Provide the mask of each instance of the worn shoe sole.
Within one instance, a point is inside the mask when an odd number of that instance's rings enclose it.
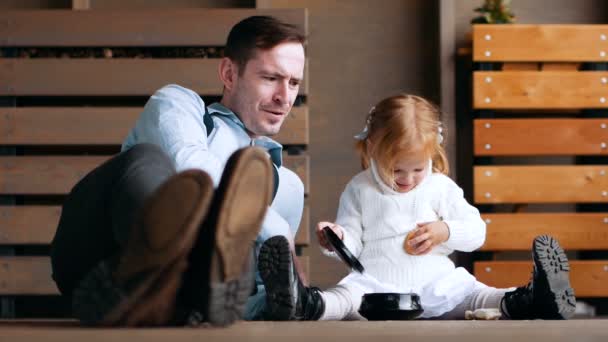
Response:
[[[291,251],[288,240],[283,236],[274,236],[265,241],[261,246],[258,258],[258,268],[266,290],[266,320],[291,320],[295,315],[296,308],[295,299],[295,290],[296,282],[294,278],[294,274]]]
[[[239,150],[229,159],[225,169],[207,220],[204,224],[197,243],[192,253],[193,266],[190,277],[199,280],[191,282],[197,285],[198,289],[188,289],[189,295],[196,296],[195,292],[202,288],[206,297],[201,300],[200,310],[204,320],[214,325],[223,326],[230,324],[243,316],[245,304],[253,288],[254,274],[254,261],[252,249],[255,240],[260,231],[266,212],[271,201],[273,183],[272,166],[268,156],[262,149],[252,147]],[[194,273],[196,269],[201,274],[209,274],[201,280]]]
[[[213,195],[213,183],[209,176],[202,171],[190,170],[177,174],[164,183],[144,205],[124,253],[120,257],[116,268],[112,276],[115,281],[126,290],[127,295],[104,316],[100,323],[102,325],[122,325],[129,326],[152,325],[167,325],[172,319],[177,293],[182,283],[182,276],[188,265],[187,259],[197,237],[201,223],[206,215]]]
[[[549,287],[553,300],[549,303],[543,303],[542,307],[535,308],[539,311],[539,318],[552,319],[568,319],[574,314],[576,303],[574,292],[570,285],[569,276],[569,263],[566,255],[555,238],[546,235],[535,237],[533,244],[533,256],[536,272],[540,272],[540,276],[545,276],[548,284],[543,284]],[[550,310],[545,306],[551,306]]]

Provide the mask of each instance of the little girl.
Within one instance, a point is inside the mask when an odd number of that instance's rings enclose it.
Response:
[[[317,229],[317,236],[326,253],[336,255],[320,230],[328,225],[365,267],[365,272],[377,280],[370,283],[369,278],[353,273],[345,278],[335,287],[319,293],[325,307],[318,320],[360,319],[358,312],[363,294],[367,292],[414,292],[420,294],[424,312],[422,317],[437,317],[443,319],[463,319],[466,311],[482,308],[499,308],[504,318],[521,319],[566,319],[574,313],[575,298],[569,283],[567,258],[555,239],[548,236],[537,237],[533,243],[534,272],[530,283],[519,288],[499,289],[487,286],[479,282],[463,268],[457,268],[448,256],[455,250],[470,252],[483,245],[487,228],[478,211],[464,199],[462,190],[447,176],[448,168],[438,109],[423,98],[403,94],[384,99],[370,111],[364,131],[356,136],[364,170],[352,179],[341,196],[336,222],[319,222]]]

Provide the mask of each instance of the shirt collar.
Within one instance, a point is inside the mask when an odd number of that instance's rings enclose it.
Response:
[[[281,167],[282,163],[282,145],[270,138],[265,136],[262,136],[251,140],[251,146],[257,146],[267,150],[273,163],[278,167]],[[239,117],[235,113],[218,102],[215,102],[208,106],[207,108],[210,115],[221,115],[226,117],[232,121],[243,130],[246,131],[245,125]]]

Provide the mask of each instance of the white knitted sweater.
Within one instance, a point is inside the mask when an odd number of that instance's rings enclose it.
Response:
[[[344,244],[362,263],[367,273],[377,278],[380,282],[394,285],[403,291],[419,292],[426,284],[453,271],[455,266],[448,256],[455,250],[470,252],[479,248],[485,240],[486,227],[477,209],[469,204],[464,198],[462,189],[447,176],[437,173],[429,173],[417,187],[406,193],[395,192],[380,180],[372,163],[372,167],[358,174],[350,181],[341,197],[336,222],[344,228]],[[407,233],[416,228],[416,223],[428,222],[442,220],[449,226],[450,236],[446,242],[437,246],[425,255],[413,256],[406,253],[402,247]]]

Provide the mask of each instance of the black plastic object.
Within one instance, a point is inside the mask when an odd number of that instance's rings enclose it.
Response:
[[[340,258],[345,263],[352,269],[360,273],[364,273],[364,268],[357,258],[348,250],[342,241],[335,233],[332,229],[328,227],[324,227],[322,231],[327,240],[332,246],[337,253]]]
[[[370,293],[364,295],[359,311],[362,316],[371,321],[382,320],[410,320],[419,317],[423,312],[419,295],[414,293]]]

